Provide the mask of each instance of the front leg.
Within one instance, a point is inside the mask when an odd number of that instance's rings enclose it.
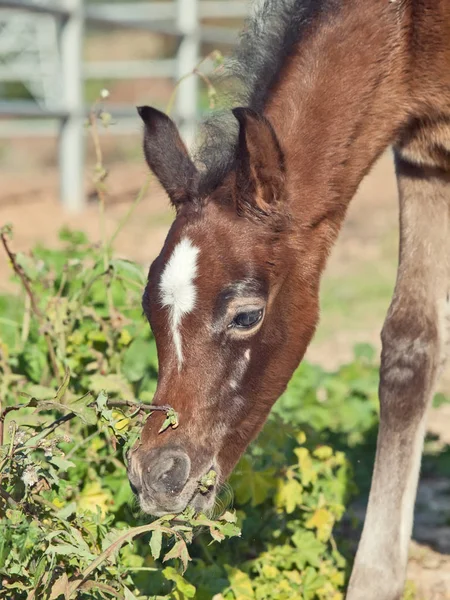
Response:
[[[449,197],[448,181],[438,170],[420,169],[397,158],[397,176],[399,181],[401,225],[399,270],[394,296],[382,333],[382,351],[380,375],[380,422],[375,463],[369,500],[364,527],[347,593],[347,600],[398,600],[402,597],[413,518],[413,514],[426,425],[426,417],[439,371],[444,359],[447,335],[445,320],[448,315]]]

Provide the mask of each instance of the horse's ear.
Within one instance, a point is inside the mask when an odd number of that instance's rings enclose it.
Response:
[[[239,123],[239,134],[237,150],[237,163],[235,196],[238,212],[249,212],[259,215],[267,215],[275,212],[284,195],[284,163],[283,154],[274,130],[267,119],[249,108],[234,108],[233,113]]]
[[[192,200],[195,196],[198,176],[197,170],[193,163],[174,123],[166,114],[154,108],[146,106],[136,108],[145,125],[143,147],[146,160],[150,168],[166,191],[173,205],[178,208],[182,203]]]

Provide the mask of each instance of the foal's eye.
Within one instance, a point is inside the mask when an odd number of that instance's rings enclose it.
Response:
[[[250,310],[252,311],[238,313],[232,321],[231,326],[232,327],[243,329],[250,328],[254,326],[259,323],[262,317],[263,313],[263,309],[259,309],[255,310]]]

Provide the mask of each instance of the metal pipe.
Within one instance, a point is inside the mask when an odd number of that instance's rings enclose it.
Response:
[[[85,206],[84,178],[84,117],[82,59],[82,51],[84,23],[83,0],[65,0],[65,6],[69,12],[69,16],[61,21],[60,34],[59,38],[61,57],[61,68],[63,103],[67,116],[61,120],[61,125],[59,139],[59,152],[61,199],[64,206],[71,212],[78,212]]]

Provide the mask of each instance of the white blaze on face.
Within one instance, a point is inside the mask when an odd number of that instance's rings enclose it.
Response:
[[[182,344],[180,329],[182,317],[192,311],[195,306],[196,296],[197,292],[194,284],[194,280],[197,274],[197,257],[199,252],[198,248],[194,246],[188,238],[183,238],[177,245],[174,250],[162,273],[159,286],[161,302],[164,307],[168,307],[170,311],[171,329],[178,361],[178,367],[181,368],[183,359]]]

